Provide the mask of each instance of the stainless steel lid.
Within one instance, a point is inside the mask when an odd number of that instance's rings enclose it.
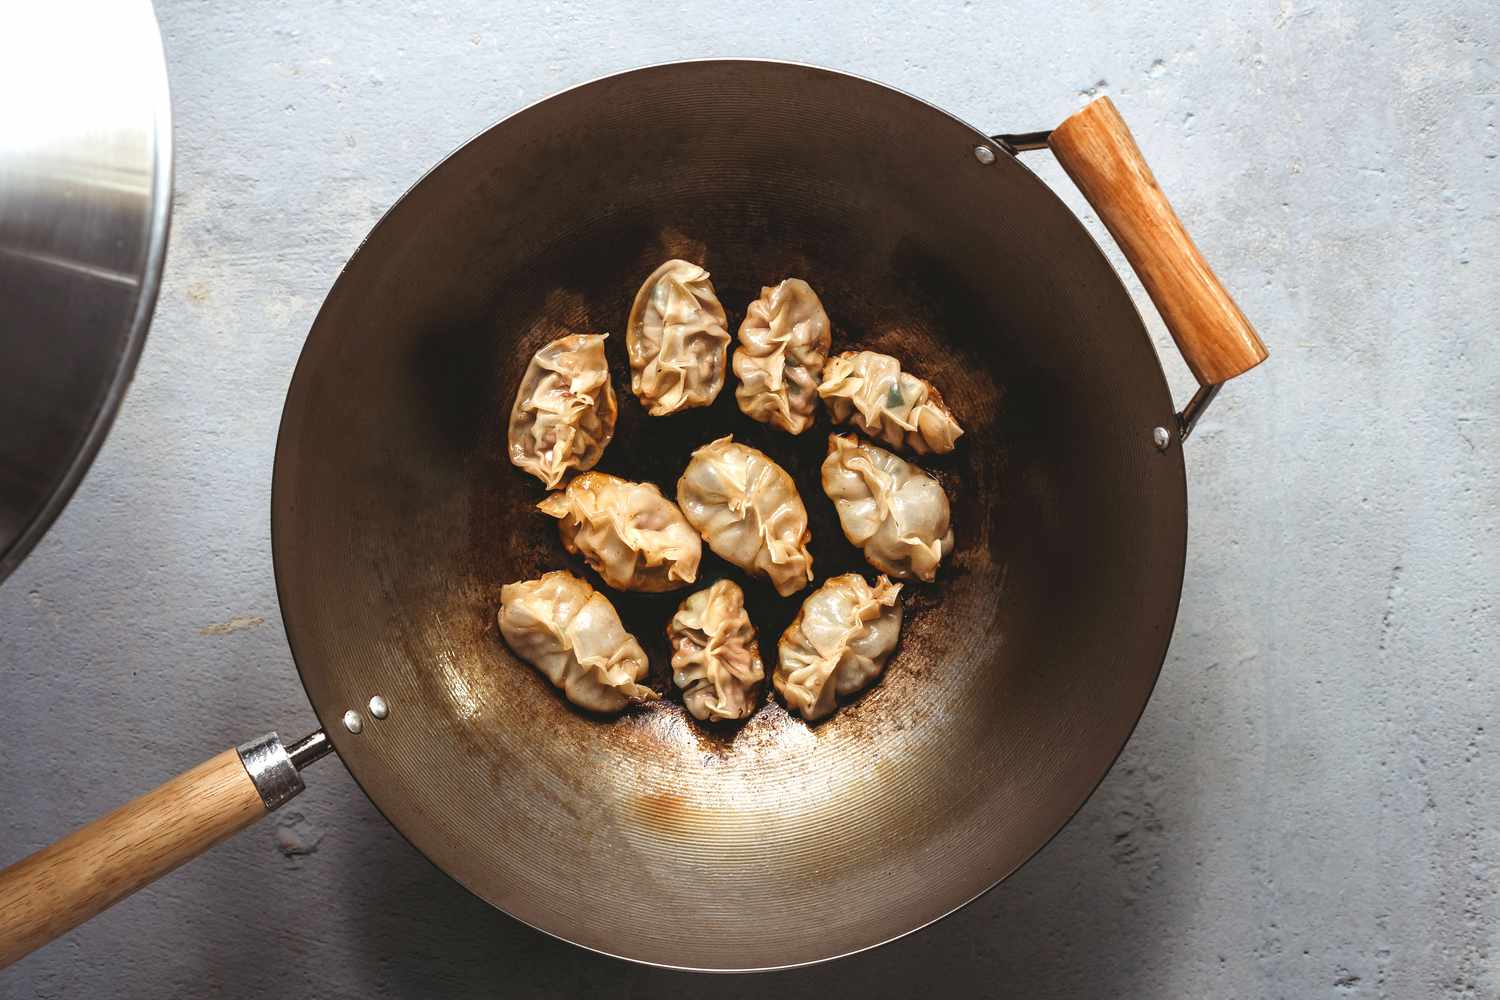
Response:
[[[167,240],[171,194],[171,125],[166,69],[155,15],[147,0],[112,0],[108,3],[58,0],[47,4],[19,4],[8,10],[0,41],[0,202],[0,581],[7,577],[50,525],[81,479],[107,432],[136,365],[156,298]]]

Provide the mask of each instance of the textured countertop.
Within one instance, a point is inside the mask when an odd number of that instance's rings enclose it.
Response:
[[[806,971],[700,981],[593,956],[527,929],[471,897],[425,862],[376,813],[335,760],[309,771],[309,791],[272,818],[0,975],[2,997],[654,995],[712,986],[722,996],[878,995],[1328,997],[1500,996],[1500,906],[1493,880],[1500,839],[1494,720],[1500,701],[1500,336],[1499,24],[1491,1],[1421,5],[1300,0],[1222,6],[1173,0],[1062,11],[940,0],[903,13],[854,0],[784,7],[691,0],[629,12],[581,2],[216,4],[171,0],[160,5],[176,113],[177,179],[173,232],[156,321],[118,422],[71,505],[0,595],[0,860],[12,860],[212,753],[271,727],[293,737],[315,726],[280,629],[269,547],[269,487],[278,416],[301,342],[338,269],[382,211],[433,162],[479,129],[556,90],[622,68],[694,55],[785,57],[853,71],[910,91],[994,132],[1047,128],[1097,92],[1116,99],[1189,228],[1271,346],[1272,361],[1226,390],[1187,447],[1192,509],[1186,584],[1174,642],[1154,698],[1120,762],[1074,822],[1012,880],[941,925],[864,956]],[[1161,326],[1130,277],[1181,399],[1190,385]],[[1026,160],[1101,232],[1049,155]]]

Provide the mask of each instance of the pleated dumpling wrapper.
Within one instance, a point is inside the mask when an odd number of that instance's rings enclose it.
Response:
[[[600,472],[589,472],[573,478],[563,491],[551,494],[536,507],[559,521],[560,538],[568,552],[581,555],[609,586],[627,591],[660,592],[681,588],[695,582],[702,551],[700,537],[675,504],[663,496],[655,485],[630,481]]]
[[[588,710],[605,713],[618,712],[629,704],[651,701],[660,697],[653,689],[638,683],[648,672],[648,659],[638,641],[626,631],[611,601],[587,583],[567,571],[550,571],[537,579],[509,584],[502,587],[499,627],[507,643],[518,656],[538,669],[574,703]]]
[[[663,416],[686,409],[710,405],[724,387],[728,343],[727,318],[705,268],[676,258],[661,265],[646,280],[637,293],[628,318],[626,344],[632,375],[632,390],[651,416]]]
[[[754,629],[744,605],[743,590],[731,580],[721,580],[685,598],[666,630],[673,650],[671,662],[674,683],[683,691],[686,708],[695,718],[705,721],[729,721],[745,719],[755,711],[760,686],[765,676]]]
[[[850,542],[861,549],[872,567],[895,577],[933,581],[942,558],[955,546],[948,497],[936,479],[889,451],[849,435],[829,435],[827,454],[820,473],[825,494],[834,502],[843,531]]]
[[[596,465],[613,436],[618,410],[604,354],[605,334],[573,334],[551,341],[535,353],[521,382],[511,412],[508,429],[508,453],[513,464],[538,478],[549,489],[555,489],[568,469],[587,470]]]
[[[882,575],[872,587],[861,575],[851,573],[831,578],[810,595],[778,643],[778,661],[772,683],[790,707],[811,722],[827,717],[835,710],[839,701],[863,689],[878,677],[898,643],[902,618],[898,585]]]
[[[927,381],[902,370],[896,358],[876,352],[843,352],[827,361],[818,391],[836,422],[852,424],[870,436],[893,447],[904,447],[917,454],[952,452],[963,431],[934,386]]]
[[[735,391],[738,406],[748,417],[797,435],[812,425],[818,401],[817,391],[831,344],[831,330],[828,316],[815,292],[803,279],[787,278],[777,285],[763,288],[759,298],[751,303],[738,332],[739,344],[732,357],[732,368],[740,383]]]
[[[762,452],[725,436],[695,450],[677,486],[677,502],[688,520],[716,554],[752,574],[768,578],[781,596],[787,596],[805,587],[813,579],[812,558],[806,543],[811,539],[806,509],[789,474]]]

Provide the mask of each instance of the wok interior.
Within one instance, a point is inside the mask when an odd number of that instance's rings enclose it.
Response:
[[[340,277],[299,361],[278,447],[273,526],[284,617],[311,698],[346,764],[387,817],[438,864],[484,898],[540,928],[611,954],[689,968],[760,968],[812,961],[875,944],[941,916],[1009,873],[1061,827],[1108,768],[1141,711],[1166,649],[1181,581],[1185,517],[1181,456],[1152,448],[1149,429],[1171,417],[1162,374],[1130,300],[1080,226],[1033,176],[1006,158],[986,167],[972,156],[975,132],[915,100],[839,74],[771,63],[692,63],[623,75],[556,97],[483,134],[435,170],[380,224]],[[505,460],[504,422],[528,359],[544,342],[568,332],[604,331],[621,415],[601,470],[658,485],[669,498],[692,449],[727,432],[767,452],[793,474],[809,511],[817,583],[841,571],[873,572],[843,536],[819,481],[828,417],[797,439],[740,415],[729,383],[713,408],[648,419],[630,391],[623,326],[640,280],[672,255],[707,266],[735,329],[762,286],[800,275],[819,292],[835,328],[835,349],[885,350],[937,384],[967,432],[954,455],[917,461],[940,478],[951,499],[958,548],[933,584],[906,583],[903,642],[881,682],[821,725],[790,717],[773,696],[739,728],[693,721],[670,684],[665,626],[685,594],[619,595],[562,550],[553,521],[532,509],[544,490]],[[662,703],[607,719],[580,712],[501,643],[495,621],[500,585],[566,566],[603,588],[649,653]],[[744,586],[769,675],[777,639],[799,608],[704,549],[699,587],[727,574]],[[337,719],[380,693],[391,714],[353,737]]]

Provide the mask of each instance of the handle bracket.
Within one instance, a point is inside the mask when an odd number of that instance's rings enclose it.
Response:
[[[324,730],[319,729],[297,741],[288,748],[290,762],[299,772],[331,752],[333,748]]]
[[[1260,338],[1201,255],[1155,179],[1122,117],[1108,97],[1099,97],[1052,130],[994,135],[989,138],[1010,154],[1049,148],[1097,213],[1142,282],[1200,387],[1177,416],[1178,439],[1185,440],[1226,381],[1258,365],[1268,356]]]
[[[1021,152],[1041,150],[1048,148],[1048,144],[1053,131],[1049,129],[1041,131],[1022,133],[1009,133],[990,136],[991,141],[996,143],[1013,156]]]
[[[1188,402],[1177,415],[1179,441],[1186,441],[1199,419],[1221,390],[1222,382],[1200,385]]]

